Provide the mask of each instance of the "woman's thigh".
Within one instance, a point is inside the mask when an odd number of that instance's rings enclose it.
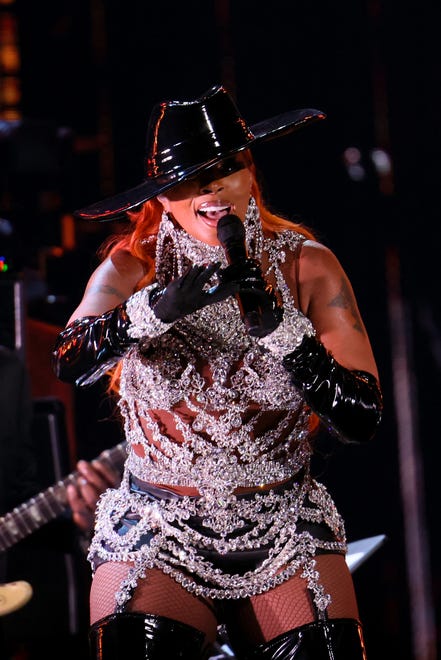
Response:
[[[135,611],[162,616],[188,624],[204,632],[209,642],[213,642],[216,637],[217,621],[210,603],[188,592],[174,580],[157,569],[147,570],[146,577],[140,579],[131,599],[130,599],[124,611]],[[124,564],[108,562],[101,565],[97,569],[92,583],[90,595],[90,614],[91,624],[115,611],[115,593],[119,590],[122,579],[126,577],[130,566]]]
[[[240,639],[248,644],[259,644],[270,640],[283,633],[313,621],[317,618],[305,580],[296,574],[290,579],[273,589],[248,600],[229,603],[226,609],[226,623],[230,639]],[[330,594],[332,601],[328,608],[328,617],[333,618],[351,618],[358,619],[359,614],[351,575],[344,558],[339,555],[318,555],[317,566],[325,592]]]

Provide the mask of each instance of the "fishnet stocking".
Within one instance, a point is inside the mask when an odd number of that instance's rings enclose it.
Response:
[[[258,644],[265,642],[287,631],[313,621],[317,618],[304,579],[294,575],[290,580],[263,594],[241,601],[222,601],[222,609],[230,640],[240,639],[241,643]],[[147,578],[140,581],[126,611],[141,611],[166,617],[186,623],[204,632],[210,642],[215,641],[218,623],[209,603],[189,593],[168,576],[155,568],[147,572]],[[351,576],[343,556],[337,555],[318,555],[317,565],[325,591],[331,595],[332,602],[328,609],[329,618],[358,618],[358,610]],[[114,612],[115,604],[114,596],[127,572],[128,566],[109,562],[102,565],[97,569],[91,588],[90,610],[92,623]]]
[[[204,632],[210,642],[215,641],[217,629],[217,620],[208,603],[191,594],[160,570],[152,569],[147,572],[146,579],[140,580],[133,596],[129,601],[126,611],[144,612],[170,618],[190,625]],[[128,569],[127,565],[108,562],[101,565],[96,571],[92,584],[90,598],[90,615],[92,623],[114,612],[115,608],[115,593],[119,588],[121,580],[126,576]]]
[[[317,618],[304,580],[296,575],[291,579],[266,593],[253,597],[247,601],[233,601],[226,606],[227,620],[227,627],[229,635],[254,644],[263,643],[285,632],[313,621]],[[333,618],[345,617],[358,619],[358,610],[351,576],[343,556],[336,555],[318,555],[317,565],[325,591],[331,595],[332,602],[328,609],[328,617]]]

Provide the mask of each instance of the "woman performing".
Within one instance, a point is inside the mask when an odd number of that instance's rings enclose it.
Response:
[[[101,221],[127,216],[128,230],[109,240],[102,261],[89,280],[82,301],[59,336],[53,355],[55,370],[60,379],[85,387],[109,371],[117,391],[129,450],[121,486],[106,490],[98,502],[94,535],[88,552],[94,575],[90,601],[92,658],[111,659],[197,660],[208,657],[219,625],[223,624],[237,659],[359,660],[366,657],[352,579],[345,561],[346,544],[344,523],[325,487],[311,475],[310,465],[316,429],[320,423],[344,442],[367,442],[373,437],[381,417],[382,401],[375,361],[350,282],[336,256],[303,227],[272,213],[264,203],[250,149],[259,142],[283,136],[324,119],[325,115],[316,109],[293,110],[249,127],[225,87],[215,86],[197,100],[162,102],[154,108],[148,127],[145,180],[135,188],[76,212],[80,218]]]

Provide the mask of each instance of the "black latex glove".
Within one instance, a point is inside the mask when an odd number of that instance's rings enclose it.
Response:
[[[52,365],[55,373],[60,380],[82,386],[92,384],[108,370],[116,364],[130,346],[137,341],[129,337],[128,332],[130,322],[124,303],[99,316],[89,316],[80,318],[69,324],[58,336],[52,354]]]
[[[283,317],[283,309],[278,301],[272,286],[265,281],[258,262],[254,259],[248,258],[234,263],[218,273],[219,279],[222,286],[230,290],[232,294],[236,295],[240,310],[242,319],[246,326],[250,336],[264,337],[277,328]]]
[[[326,425],[342,440],[348,442],[366,442],[372,438],[381,420],[383,406],[382,393],[377,379],[370,373],[359,370],[349,370],[339,364],[315,336],[305,336],[300,345],[283,359],[283,363],[290,375],[292,383],[303,392],[307,403]]]
[[[166,323],[172,323],[208,305],[226,298],[231,294],[228,286],[214,286],[207,290],[207,285],[212,275],[218,271],[221,263],[214,263],[207,266],[201,266],[195,265],[191,267],[180,277],[173,280],[163,289],[155,289],[150,296],[150,304],[157,318]]]
[[[282,311],[271,286],[266,283],[261,272],[258,262],[253,259],[247,259],[233,264],[221,270],[219,263],[211,264],[207,266],[192,266],[180,277],[171,282],[163,289],[154,290],[150,297],[150,303],[155,314],[162,322],[171,323],[206,306],[223,300],[232,294],[237,296],[243,319],[250,333],[256,336],[264,336],[276,328],[282,317]],[[216,272],[220,281],[217,285],[207,288],[210,279]]]

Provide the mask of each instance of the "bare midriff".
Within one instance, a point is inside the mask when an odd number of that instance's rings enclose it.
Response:
[[[182,433],[176,426],[172,414],[168,411],[151,409],[149,413],[160,427],[162,433],[178,444],[182,444],[184,440]],[[257,435],[277,424],[284,413],[279,411],[268,411],[255,426],[254,431]],[[151,482],[150,485],[159,488],[164,488],[180,496],[198,497],[202,494],[198,489],[190,486],[169,485],[165,483],[155,483]],[[256,486],[239,486],[234,490],[234,494],[249,494],[268,491],[287,482],[287,480],[277,482],[267,483]],[[179,415],[184,422],[190,425],[194,417],[194,412],[190,411],[184,403],[174,408],[175,413],[179,411]],[[160,444],[154,440],[145,419],[140,419],[146,441],[157,449],[161,450]],[[146,454],[146,445],[132,444],[132,449],[137,456],[144,458]],[[258,410],[258,406],[250,406],[244,416],[244,423],[253,417]],[[280,439],[281,443],[289,430],[287,428]],[[214,412],[212,416],[219,416],[220,412]]]

